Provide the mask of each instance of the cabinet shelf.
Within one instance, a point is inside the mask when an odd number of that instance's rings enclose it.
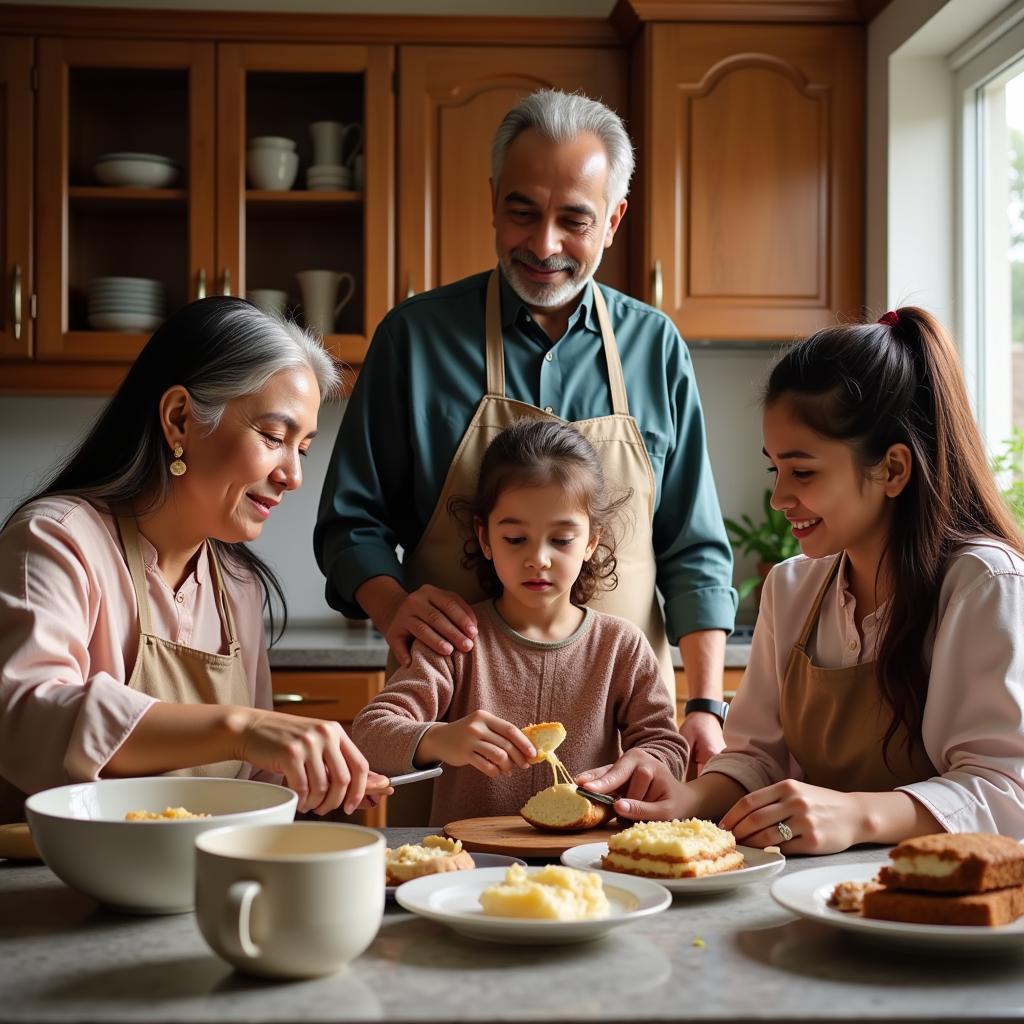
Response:
[[[107,205],[113,206],[134,204],[143,205],[152,204],[165,205],[184,203],[188,192],[184,189],[120,187],[106,186],[71,186],[68,190],[69,199],[76,203],[102,206]]]
[[[286,206],[291,205],[306,207],[307,206],[334,205],[339,203],[360,204],[363,200],[363,193],[355,191],[318,191],[298,189],[286,191],[254,190],[246,190],[246,202],[256,205]]]

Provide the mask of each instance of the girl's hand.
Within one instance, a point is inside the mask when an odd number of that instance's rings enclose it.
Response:
[[[778,846],[786,853],[802,853],[823,854],[842,851],[860,840],[859,833],[862,812],[858,795],[838,792],[789,779],[749,793],[736,802],[721,820],[720,826],[733,832],[738,843],[755,847]],[[792,839],[786,840],[780,834],[778,826],[781,821],[792,831]]]
[[[642,749],[635,748],[625,752],[615,763],[581,773],[575,780],[578,785],[597,793],[622,793],[613,807],[617,815],[634,821],[667,820],[679,815],[676,808],[681,795],[682,783],[678,782],[665,764]]]
[[[690,754],[686,776],[688,780],[697,778],[710,758],[725,748],[722,725],[716,717],[709,712],[695,711],[685,717],[679,728],[680,733],[689,744]]]
[[[436,653],[446,657],[456,650],[466,652],[472,649],[477,633],[476,617],[471,608],[458,594],[429,585],[424,585],[406,596],[393,612],[383,632],[389,646],[402,666],[407,666],[411,660],[410,650],[414,640],[420,640]]]
[[[324,814],[344,804],[344,811],[350,814],[361,806],[374,806],[382,793],[367,797],[366,790],[368,783],[379,785],[385,782],[385,778],[369,771],[366,759],[336,721],[321,720],[253,708],[243,731],[239,757],[259,768],[282,774],[287,785],[299,795],[297,811]]]
[[[529,740],[516,726],[484,710],[476,710],[469,715],[454,722],[434,726],[424,734],[417,749],[415,759],[418,764],[435,761],[441,761],[453,766],[471,766],[491,778],[525,767],[536,752]]]

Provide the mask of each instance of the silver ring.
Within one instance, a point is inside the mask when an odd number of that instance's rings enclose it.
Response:
[[[784,822],[779,822],[776,827],[779,835],[780,842],[784,843],[794,839],[794,834],[791,828]]]

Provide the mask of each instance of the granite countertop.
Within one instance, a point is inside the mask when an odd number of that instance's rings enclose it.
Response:
[[[129,917],[105,910],[61,884],[45,867],[0,864],[0,1021],[22,1024],[97,1022],[192,1024],[313,1021],[468,1022],[514,1021],[551,1022],[761,1021],[765,1022],[860,1021],[1015,1021],[1024,1016],[1024,955],[977,958],[908,955],[862,945],[826,925],[798,918],[775,904],[765,883],[714,896],[676,899],[668,911],[617,930],[593,943],[550,947],[507,946],[462,939],[442,926],[389,907],[377,938],[366,953],[337,975],[309,981],[273,982],[238,975],[207,948],[191,914],[163,917]],[[885,858],[876,847],[823,858],[791,858],[786,872]],[[422,837],[424,830],[388,830],[391,844]]]
[[[384,667],[387,655],[387,646],[381,634],[368,624],[339,618],[336,625],[301,626],[289,627],[282,638],[269,650],[271,668],[289,669],[379,669]],[[725,667],[745,667],[749,656],[751,627],[738,627],[726,646]],[[672,650],[674,665],[681,667],[678,648]]]

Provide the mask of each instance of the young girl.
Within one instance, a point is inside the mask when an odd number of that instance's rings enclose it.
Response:
[[[954,346],[937,321],[919,308],[901,308],[870,324],[825,328],[789,351],[774,368],[764,394],[764,452],[776,477],[773,506],[785,512],[804,553],[774,568],[766,581],[748,668],[725,727],[726,749],[689,785],[657,772],[642,801],[620,800],[615,808],[631,818],[711,817],[733,831],[740,843],[761,847],[778,843],[786,853],[829,853],[863,842],[891,843],[925,833],[988,831],[1024,838],[1024,564],[1019,533],[997,489],[970,408]],[[579,779],[598,792],[616,792],[633,773],[629,756]]]
[[[675,727],[673,709],[654,654],[642,632],[624,620],[582,606],[600,589],[615,586],[615,558],[610,526],[621,500],[609,500],[597,452],[578,431],[558,423],[521,420],[495,436],[482,461],[476,495],[452,509],[470,519],[475,536],[467,545],[466,567],[477,566],[484,589],[494,597],[475,606],[480,631],[472,652],[441,656],[416,642],[411,665],[396,672],[383,692],[357,716],[352,729],[357,744],[377,770],[392,775],[440,761],[450,767],[435,785],[430,821],[439,824],[465,817],[516,813],[533,793],[552,784],[549,765],[527,766],[535,751],[520,727],[532,722],[561,721],[569,733],[558,754],[572,770],[599,765],[631,749],[674,779],[684,775],[688,748]]]

